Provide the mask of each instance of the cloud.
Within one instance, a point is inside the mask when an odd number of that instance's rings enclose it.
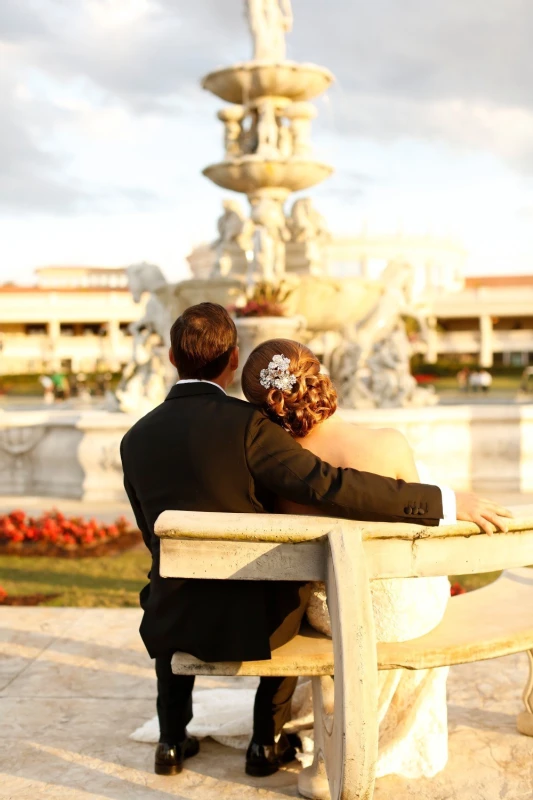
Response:
[[[533,62],[530,56],[529,32],[533,27],[533,5],[525,0],[467,0],[461,3],[450,3],[445,0],[423,3],[418,0],[375,0],[371,3],[358,0],[348,6],[340,0],[326,4],[321,0],[293,0],[296,22],[289,46],[293,53],[325,64],[337,75],[337,83],[330,92],[331,113],[324,122],[340,136],[367,138],[384,142],[406,138],[446,142],[455,147],[490,151],[519,170],[530,171],[533,165],[533,141],[530,132],[533,121]]]
[[[107,123],[120,112],[129,115],[132,127],[142,118],[175,119],[181,113],[184,125],[212,127],[215,139],[214,101],[200,89],[200,77],[213,68],[249,58],[252,48],[240,0],[85,0],[2,0],[0,7],[0,45],[4,68],[0,106],[0,207],[17,213],[44,210],[69,214],[96,207],[108,209],[138,202],[147,207],[158,202],[156,193],[143,186],[97,185],[106,175],[84,180],[75,172],[78,159],[98,124],[104,141]],[[463,152],[487,151],[527,176],[533,168],[533,61],[530,57],[529,31],[533,28],[533,5],[527,0],[468,0],[462,2],[409,0],[293,0],[295,24],[287,43],[290,58],[324,64],[338,76],[326,107],[323,103],[316,128],[341,139],[392,142],[404,140],[444,143]],[[337,177],[320,191],[341,201],[359,198],[361,182]]]
[[[47,34],[47,27],[35,8],[35,4],[30,2],[20,3],[19,0],[2,0],[0,7],[0,40],[6,42],[14,41],[19,42],[27,41]]]

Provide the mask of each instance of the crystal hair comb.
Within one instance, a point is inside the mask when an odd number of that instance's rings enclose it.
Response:
[[[289,371],[290,359],[280,354],[274,356],[266,369],[261,370],[260,375],[260,383],[265,389],[275,388],[283,392],[289,392],[297,382],[296,376]]]

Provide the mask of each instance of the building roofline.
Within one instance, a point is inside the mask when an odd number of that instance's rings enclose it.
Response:
[[[485,288],[502,288],[516,286],[533,286],[533,275],[500,275],[498,276],[466,276],[464,280],[465,289]]]
[[[83,293],[129,293],[128,287],[102,287],[98,286],[90,287],[61,287],[25,286],[20,285],[4,286],[0,286],[0,293],[22,294],[35,293],[41,294],[60,293],[72,293],[76,294]]]

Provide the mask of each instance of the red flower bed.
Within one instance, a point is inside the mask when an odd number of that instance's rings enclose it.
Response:
[[[48,595],[43,594],[27,595],[19,595],[11,596],[0,586],[0,606],[34,606],[39,605],[47,601],[54,599],[60,595],[56,594]]]
[[[57,510],[46,512],[38,517],[31,517],[21,510],[16,510],[0,517],[0,552],[21,555],[56,555],[69,556],[102,555],[127,549],[140,541],[139,532],[131,530],[125,517],[118,518],[114,524],[102,524],[93,519],[87,521],[80,517],[68,518]]]

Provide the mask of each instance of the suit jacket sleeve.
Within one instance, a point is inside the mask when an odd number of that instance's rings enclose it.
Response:
[[[334,468],[303,448],[283,429],[257,412],[250,421],[247,432],[246,449],[248,465],[254,480],[277,496],[303,505],[319,507],[325,515],[359,520],[406,521],[429,525],[438,525],[443,513],[441,490],[437,486],[410,483],[352,469]]]

